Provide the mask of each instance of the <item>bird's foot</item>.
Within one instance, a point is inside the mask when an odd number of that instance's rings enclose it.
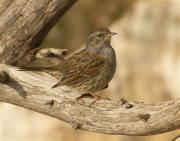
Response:
[[[90,95],[94,97],[96,99],[88,106],[90,107],[97,101],[102,99],[105,100],[110,100],[110,99],[106,97],[102,97],[94,94],[94,93],[89,92],[86,94],[84,94],[77,98],[76,97],[76,101],[77,101],[85,96]]]

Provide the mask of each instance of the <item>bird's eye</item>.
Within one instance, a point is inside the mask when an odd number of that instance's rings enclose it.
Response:
[[[103,35],[99,34],[98,33],[98,37],[101,37]]]

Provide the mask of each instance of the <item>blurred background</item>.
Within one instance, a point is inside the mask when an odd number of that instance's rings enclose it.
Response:
[[[121,98],[147,103],[147,104],[166,101],[180,97],[179,90],[179,41],[180,37],[179,34],[180,28],[179,1],[121,1],[109,0],[103,1],[79,0],[59,21],[48,34],[41,47],[46,48],[59,48],[68,49],[67,56],[80,50],[85,47],[86,40],[89,33],[94,29],[101,26],[108,27],[111,31],[119,33],[117,35],[112,37],[111,45],[115,49],[117,61],[117,68],[116,73],[113,79],[109,84],[109,88],[99,92],[96,94],[108,97],[115,102]],[[172,139],[179,134],[180,130],[178,130],[158,135],[143,137],[137,137],[118,135],[107,135],[78,130],[76,131],[69,125],[59,120],[19,107],[1,102],[1,140],[8,140],[63,140],[92,141],[104,140],[133,141],[167,141]]]

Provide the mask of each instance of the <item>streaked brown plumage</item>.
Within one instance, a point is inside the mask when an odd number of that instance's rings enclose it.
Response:
[[[107,86],[107,85],[113,77],[115,72],[116,66],[116,58],[114,50],[111,46],[110,44],[111,38],[111,36],[116,34],[117,33],[110,32],[108,28],[101,27],[92,31],[89,35],[88,40],[87,38],[86,48],[75,54],[65,60],[59,65],[55,67],[51,68],[54,70],[59,71],[63,73],[63,77],[58,84],[54,85],[53,88],[64,85],[66,85],[75,90],[81,94],[85,94],[89,93],[90,94],[96,98],[92,103],[92,104],[98,100],[99,99],[105,99],[93,94],[93,93],[98,91],[102,89]]]

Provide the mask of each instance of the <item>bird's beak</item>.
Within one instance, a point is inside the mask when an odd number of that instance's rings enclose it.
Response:
[[[110,37],[117,34],[118,33],[112,32],[111,32],[105,37]]]

